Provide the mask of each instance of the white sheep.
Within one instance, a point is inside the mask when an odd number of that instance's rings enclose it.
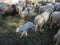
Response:
[[[35,16],[34,9],[32,9],[28,11],[28,16]]]
[[[53,23],[60,23],[60,11],[56,11],[51,14],[51,19],[52,21],[50,25],[50,28],[52,28]]]
[[[53,10],[51,9],[47,9],[46,11],[41,14],[36,16],[34,20],[35,26],[35,30],[36,32],[39,25],[40,27],[40,28],[46,23],[50,15]]]
[[[58,45],[60,42],[60,28],[58,31],[54,36],[54,41],[56,39],[57,40],[55,44],[56,45]]]
[[[56,11],[51,14],[52,20],[55,24],[57,21],[60,22],[60,11]]]
[[[50,9],[54,10],[54,6],[51,4],[47,4],[45,5],[41,5],[39,9],[39,13],[42,13],[48,9]]]
[[[28,9],[26,7],[24,11],[22,11],[22,14],[20,16],[24,18],[25,17],[28,15]]]
[[[30,10],[27,8],[26,7],[24,11],[22,11],[21,17],[23,17],[23,18],[27,16],[31,17],[34,16],[35,16],[34,9],[30,9]],[[28,10],[29,10],[29,11],[28,12]]]
[[[27,7],[28,11],[28,16],[34,16],[35,15],[34,10],[36,10],[32,7],[34,6],[29,6]]]
[[[19,14],[20,16],[23,9],[23,7],[19,6],[16,5],[16,9]]]
[[[28,34],[28,30],[30,27],[33,31],[34,30],[34,26],[36,26],[31,22],[27,22],[27,23],[21,26],[16,29],[16,32],[20,32],[23,31],[23,32],[20,37],[21,39],[24,34],[27,36],[28,36],[27,32]]]
[[[4,3],[10,6],[14,4],[16,5],[19,1],[20,0],[7,0],[3,1]]]
[[[22,11],[23,10],[24,4],[24,3],[20,1],[18,1],[20,2],[16,4],[16,9],[19,14],[20,16]]]
[[[9,13],[13,12],[13,8],[8,6],[4,3],[0,3],[0,9],[2,12]]]
[[[27,6],[28,11],[29,10],[32,10],[33,7],[31,6]]]

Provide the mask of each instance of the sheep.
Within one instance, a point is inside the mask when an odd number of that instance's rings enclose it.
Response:
[[[0,3],[0,10],[5,13],[9,13],[13,12],[13,8],[8,6],[4,3]]]
[[[16,5],[19,1],[20,0],[5,0],[4,3],[10,6],[14,4]]]
[[[28,16],[35,16],[34,10],[33,9],[28,12]]]
[[[55,11],[60,11],[60,3],[58,2],[52,2],[51,4],[55,7]]]
[[[58,45],[60,42],[60,28],[58,31],[54,36],[54,41],[56,39],[57,40],[55,44],[56,45]]]
[[[52,20],[52,22],[57,23],[55,22],[60,22],[60,11],[56,11],[51,14]]]
[[[34,26],[36,26],[31,22],[27,22],[27,23],[21,26],[16,29],[16,32],[20,32],[23,31],[23,32],[20,37],[21,39],[24,34],[27,36],[29,35],[27,34],[29,30],[27,29],[32,28],[30,29],[34,30]]]
[[[52,2],[51,4],[54,6],[58,5],[59,4],[60,4],[59,2]]]
[[[20,2],[16,4],[16,9],[19,14],[20,16],[23,9],[24,5],[23,2],[19,1]]]
[[[54,23],[59,22],[60,22],[60,11],[56,11],[51,14],[52,20]]]
[[[31,6],[27,6],[28,10],[30,10],[34,7]]]
[[[35,30],[36,32],[39,25],[41,29],[42,27],[47,21],[52,11],[53,13],[53,10],[51,9],[47,9],[46,11],[41,14],[37,15],[34,19],[35,26]]]
[[[32,5],[28,5],[27,7],[28,11],[28,16],[34,16],[35,14],[34,15],[35,6],[34,4],[34,8]]]
[[[22,14],[20,16],[24,18],[25,17],[28,15],[28,9],[26,7],[24,11],[22,11]]]
[[[9,2],[12,2],[7,0],[2,2],[5,3],[5,4],[10,6],[11,3]]]
[[[45,5],[41,5],[39,9],[39,14],[43,13],[43,12],[47,10],[45,9],[49,9],[49,8],[53,10],[54,10],[54,6],[51,4],[47,4]]]
[[[21,17],[23,17],[23,18],[27,16],[31,17],[34,16],[35,16],[34,9],[30,9],[30,10],[27,8],[26,7],[24,11],[22,11]]]
[[[60,11],[60,4],[57,4],[55,7],[56,12],[57,11]]]
[[[52,13],[51,16],[51,21],[52,19],[50,26],[51,29],[53,24],[54,23],[58,23],[59,25],[60,21],[60,11],[56,11]]]
[[[19,14],[20,16],[23,9],[23,7],[19,6],[16,5],[16,9]]]
[[[13,12],[13,8],[11,7],[7,7],[7,10],[6,8],[5,13],[11,14]]]

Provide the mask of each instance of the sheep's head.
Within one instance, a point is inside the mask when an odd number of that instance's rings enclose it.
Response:
[[[35,26],[32,22],[28,22],[30,26],[30,27],[33,31]]]

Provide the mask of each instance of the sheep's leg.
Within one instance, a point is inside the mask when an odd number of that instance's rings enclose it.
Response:
[[[26,38],[28,36],[27,32],[25,32]]]
[[[35,25],[35,31],[37,31],[38,25]]]
[[[22,37],[23,36],[25,32],[23,32],[20,37],[21,39]]]
[[[58,45],[59,41],[58,39],[57,42],[56,41],[55,45]]]
[[[40,31],[43,31],[45,29],[42,29],[42,26],[45,24],[42,24],[38,27],[40,27]]]

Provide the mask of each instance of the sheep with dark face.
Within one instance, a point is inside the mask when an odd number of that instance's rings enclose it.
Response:
[[[30,29],[34,30],[34,26],[36,26],[31,22],[27,22],[27,23],[21,26],[16,29],[16,32],[21,32],[22,31],[23,32],[20,37],[21,39],[24,34],[27,36],[28,36],[28,32],[29,30],[27,29],[32,28]]]
[[[55,7],[56,12],[57,11],[60,11],[60,4],[57,4]]]

